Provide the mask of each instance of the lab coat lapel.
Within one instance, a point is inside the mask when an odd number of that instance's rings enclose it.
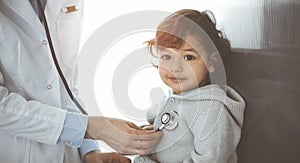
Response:
[[[45,37],[43,25],[41,23],[38,16],[32,8],[31,4],[30,4],[29,0],[0,0],[0,8],[6,16],[10,18],[13,22],[19,26],[27,33],[29,37],[36,39],[44,38]],[[37,36],[37,32],[41,34]]]
[[[65,0],[47,0],[45,7],[45,13],[47,20],[49,28],[53,27],[55,24],[55,22],[59,13],[61,12],[62,6],[62,5]]]

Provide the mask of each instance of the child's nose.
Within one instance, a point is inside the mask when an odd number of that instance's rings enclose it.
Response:
[[[171,68],[171,72],[176,73],[182,72],[183,70],[183,66],[182,59],[180,58],[174,58],[171,65],[170,70]]]

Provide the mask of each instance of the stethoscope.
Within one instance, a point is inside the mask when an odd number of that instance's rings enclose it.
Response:
[[[160,131],[164,129],[168,130],[171,131],[169,130],[174,130],[178,125],[178,113],[176,111],[172,110],[171,111],[163,113],[160,118],[160,123],[161,123],[159,127],[155,130],[158,131]]]

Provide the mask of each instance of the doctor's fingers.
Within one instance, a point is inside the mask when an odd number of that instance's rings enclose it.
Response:
[[[144,155],[149,154],[152,150],[152,148],[134,148],[130,147],[132,148],[128,148],[126,153],[123,154],[136,155]]]
[[[120,146],[120,144],[115,144],[117,143],[110,144],[114,149],[118,149],[117,151],[122,154],[127,154],[134,155],[138,154],[139,155],[144,155],[150,153],[150,152],[155,144],[159,141],[155,140],[135,140],[126,143],[126,146]]]
[[[154,140],[158,139],[158,140],[162,137],[163,133],[164,132],[158,131],[158,132],[146,130],[134,130],[134,131],[129,134],[131,134],[133,139],[142,140]]]
[[[113,143],[114,144],[110,144],[111,147],[117,151],[119,152],[117,153],[128,155],[144,155],[148,153],[150,153],[148,152],[152,149],[143,148],[145,149],[134,147],[134,145],[130,145],[126,147],[122,146],[119,145],[121,144],[117,144]],[[133,143],[132,141],[131,143]]]
[[[146,135],[140,135],[135,138],[132,142],[134,147],[138,148],[147,149],[151,148],[154,145],[158,142],[159,142],[163,135],[163,132],[159,132],[161,131],[157,132],[153,132],[152,134]]]
[[[158,140],[138,140],[133,142],[133,146],[135,149],[150,150],[153,146],[157,144]]]

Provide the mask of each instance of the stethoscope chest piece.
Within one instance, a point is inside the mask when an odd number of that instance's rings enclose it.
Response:
[[[156,129],[159,130],[165,129],[171,131],[169,130],[174,130],[178,125],[178,116],[177,112],[172,110],[173,111],[163,113],[161,116],[160,121],[161,125]]]

